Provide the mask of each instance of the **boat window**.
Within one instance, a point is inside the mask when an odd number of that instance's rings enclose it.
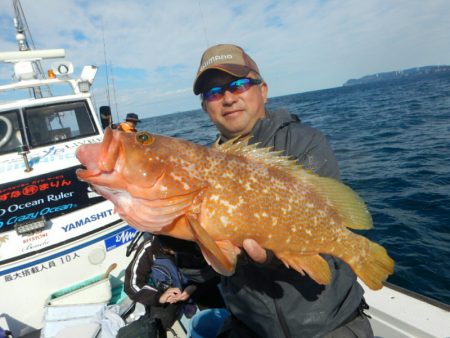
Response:
[[[19,110],[12,110],[10,111],[0,112],[0,154],[3,154],[18,151],[16,150],[22,143],[23,137],[22,137],[20,125]]]
[[[28,108],[24,109],[24,117],[28,132],[28,137],[30,141],[30,146],[33,147],[64,142],[73,139],[94,135],[98,132],[89,109],[85,101],[78,101],[76,102],[55,104],[51,105]]]

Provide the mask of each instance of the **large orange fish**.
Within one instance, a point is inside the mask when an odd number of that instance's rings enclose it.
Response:
[[[342,258],[371,289],[380,289],[384,280],[393,272],[394,263],[383,247],[347,229],[368,229],[372,227],[372,219],[362,199],[347,186],[335,180],[318,176],[277,153],[248,144],[248,138],[238,139],[210,148],[194,144],[184,140],[151,134],[147,132],[128,133],[107,129],[102,143],[81,145],[77,151],[77,158],[87,169],[77,171],[78,178],[93,185],[96,191],[113,202],[119,215],[132,226],[140,230],[168,235],[197,242],[205,257],[215,270],[224,275],[233,275],[236,262],[237,247],[241,247],[244,239],[251,238],[272,251],[285,265],[308,275],[318,283],[329,284],[332,278],[328,263],[318,254],[327,254]]]

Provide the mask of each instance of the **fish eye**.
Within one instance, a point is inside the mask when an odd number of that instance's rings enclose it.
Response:
[[[154,141],[154,137],[149,133],[145,131],[141,131],[143,132],[137,132],[135,137],[137,142],[142,144],[145,145],[149,145],[153,143]]]

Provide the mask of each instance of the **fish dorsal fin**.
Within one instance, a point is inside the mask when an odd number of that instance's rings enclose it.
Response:
[[[284,151],[274,151],[272,147],[258,148],[259,143],[251,144],[248,143],[252,136],[248,136],[242,137],[238,136],[223,143],[224,144],[220,144],[218,139],[212,146],[212,148],[218,151],[248,158],[257,162],[265,164],[272,167],[276,167],[280,169],[284,169],[286,171],[296,170],[300,166],[296,160],[291,159],[291,157],[281,155]]]
[[[370,229],[372,226],[372,219],[363,200],[349,187],[339,181],[332,178],[322,177],[303,167],[297,161],[288,156],[281,155],[284,151],[272,151],[272,148],[257,148],[258,144],[248,144],[251,136],[233,138],[222,144],[215,143],[213,148],[221,152],[242,156],[255,161],[281,170],[313,187],[314,191],[333,206],[342,218],[345,225],[350,228],[355,229]]]

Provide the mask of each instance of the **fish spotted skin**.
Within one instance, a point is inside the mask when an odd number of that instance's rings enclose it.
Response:
[[[99,193],[113,202],[120,216],[135,228],[154,233],[161,233],[189,240],[195,240],[200,246],[205,257],[217,271],[228,276],[233,273],[236,260],[236,247],[241,247],[244,239],[251,238],[274,253],[285,265],[307,274],[319,284],[328,284],[332,278],[328,264],[319,254],[329,254],[343,259],[371,289],[382,288],[382,282],[393,272],[394,264],[384,248],[347,229],[369,229],[372,225],[372,220],[363,201],[348,187],[333,179],[320,177],[300,167],[293,161],[252,145],[248,145],[248,139],[234,140],[211,149],[182,140],[143,132],[129,133],[107,130],[102,145],[82,145],[77,151],[77,157],[87,170],[78,172],[79,178],[92,184]]]

